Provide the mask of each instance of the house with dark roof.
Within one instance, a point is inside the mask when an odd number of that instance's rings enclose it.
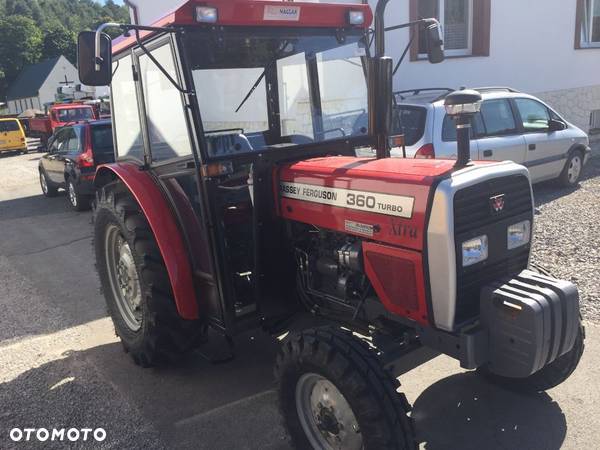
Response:
[[[59,88],[67,86],[74,86],[79,84],[78,73],[76,67],[72,64],[63,56],[59,56],[36,64],[25,67],[19,76],[8,88],[6,101],[8,108],[10,114],[19,114],[28,109],[35,109],[44,110],[44,104],[56,101]]]

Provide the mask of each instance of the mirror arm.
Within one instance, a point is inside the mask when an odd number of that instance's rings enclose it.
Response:
[[[103,62],[101,55],[101,35],[105,29],[111,27],[120,28],[124,33],[128,33],[130,31],[135,31],[136,40],[138,45],[148,57],[178,91],[184,94],[191,95],[196,93],[192,90],[187,90],[182,88],[146,48],[142,42],[140,36],[140,31],[173,33],[177,33],[181,31],[180,29],[172,27],[156,27],[131,24],[106,23],[101,25],[100,25],[96,31],[95,48],[95,68],[98,73],[101,69],[101,65]]]
[[[100,72],[103,61],[101,54],[101,37],[104,30],[109,27],[115,27],[122,28],[122,25],[117,23],[106,23],[101,25],[100,25],[96,31],[95,40],[95,60],[94,58],[96,72]]]
[[[383,31],[387,32],[410,27],[423,24],[423,25],[427,25],[431,24],[434,19],[428,18],[425,18],[398,25],[387,27]]]
[[[416,37],[416,33],[413,29],[411,33],[410,39],[401,57],[394,68],[392,74],[394,77],[409,51]]]

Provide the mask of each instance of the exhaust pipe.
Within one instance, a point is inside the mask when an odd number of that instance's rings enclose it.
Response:
[[[447,96],[444,103],[447,115],[451,117],[456,123],[457,145],[457,160],[455,166],[457,170],[468,166],[471,162],[470,153],[471,126],[472,118],[481,110],[482,97],[479,92],[472,90],[460,90],[453,92]]]

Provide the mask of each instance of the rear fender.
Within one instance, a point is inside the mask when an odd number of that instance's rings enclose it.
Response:
[[[194,285],[192,268],[187,252],[184,240],[170,205],[154,179],[147,171],[140,170],[139,166],[132,163],[122,162],[109,165],[100,166],[96,173],[94,184],[97,189],[117,179],[123,182],[135,199],[142,210],[152,230],[167,269],[175,299],[176,306],[179,314],[183,319],[194,320],[199,318],[199,310]]]

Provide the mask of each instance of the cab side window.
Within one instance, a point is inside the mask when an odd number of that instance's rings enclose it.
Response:
[[[524,130],[527,132],[534,131],[546,130],[549,125],[550,115],[547,107],[544,105],[532,99],[525,99],[517,98],[515,102],[521,118]]]
[[[186,117],[181,94],[150,59],[147,55],[143,54],[139,58],[140,74],[142,82],[147,118],[147,124],[151,156],[154,162],[192,155],[192,148],[186,123]],[[175,62],[170,44],[168,43],[151,51],[152,55],[156,58],[174,80],[178,79]]]
[[[144,160],[144,151],[135,83],[133,78],[132,63],[132,57],[129,55],[120,59],[113,64],[114,75],[111,87],[111,92],[113,104],[113,112],[116,140],[115,144],[118,157],[132,157],[140,160]]]

